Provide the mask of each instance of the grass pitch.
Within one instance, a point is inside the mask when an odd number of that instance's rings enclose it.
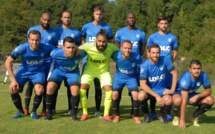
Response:
[[[11,119],[17,112],[17,111],[11,99],[8,87],[9,87],[10,79],[8,82],[4,85],[0,85],[0,119],[1,123],[0,128],[0,134],[47,134],[86,133],[92,134],[114,133],[118,134],[129,133],[163,133],[167,134],[178,133],[190,133],[201,134],[205,133],[210,134],[215,132],[215,106],[213,106],[211,110],[200,116],[199,121],[201,127],[196,127],[192,126],[192,123],[188,121],[188,116],[194,112],[196,108],[191,106],[188,106],[186,114],[187,120],[187,129],[183,130],[171,125],[171,121],[166,124],[161,124],[159,120],[154,120],[147,124],[137,124],[130,118],[131,104],[130,98],[128,95],[127,88],[124,89],[120,107],[121,119],[119,123],[108,122],[94,116],[95,108],[94,90],[92,87],[90,90],[88,102],[88,108],[90,119],[83,121],[74,122],[68,114],[68,105],[67,100],[66,89],[62,83],[62,87],[59,91],[57,105],[56,109],[58,113],[53,116],[55,118],[51,121],[45,121],[41,115],[41,111],[42,107],[41,104],[37,112],[40,117],[40,120],[34,120],[29,116],[18,119]],[[102,114],[104,109],[103,105],[105,92],[103,90],[103,95],[101,107]],[[24,98],[25,90],[21,95],[23,106],[24,108]],[[141,119],[144,117],[140,109],[140,115]],[[33,96],[29,107],[32,108]],[[0,79],[3,80],[4,76],[0,74]],[[157,113],[160,107],[156,106],[156,111]],[[211,94],[214,98],[215,93]],[[111,114],[114,112],[111,108]],[[202,91],[203,89],[199,90]]]

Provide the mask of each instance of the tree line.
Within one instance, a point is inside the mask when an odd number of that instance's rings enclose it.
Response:
[[[0,1],[0,49],[3,49],[9,53],[18,45],[27,41],[26,37],[28,28],[40,24],[40,17],[43,12],[49,12],[52,18],[51,25],[52,28],[56,27],[62,24],[60,18],[63,11],[68,10],[72,12],[72,26],[81,32],[83,25],[89,22],[93,21],[93,7],[96,5],[103,5],[105,10],[104,13],[104,21],[112,27],[113,33],[115,36],[116,31],[126,25],[125,17],[127,13],[132,12],[136,14],[136,26],[144,31],[148,38],[150,34],[158,31],[156,18],[161,15],[165,15],[169,17],[170,26],[168,31],[176,35],[179,45],[179,53],[178,57],[188,57],[188,59],[199,59],[203,64],[203,69],[208,73],[210,78],[215,78],[215,73],[214,69],[215,65],[214,59],[215,55],[215,0],[140,0],[118,0],[114,1],[102,0],[45,0],[47,1],[39,0],[9,0],[5,1]],[[182,63],[185,62],[180,60],[181,64],[187,65],[190,60],[186,63]]]

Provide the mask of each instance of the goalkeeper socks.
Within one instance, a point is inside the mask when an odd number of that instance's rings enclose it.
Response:
[[[106,94],[104,104],[105,107],[104,112],[104,116],[107,115],[109,115],[110,107],[111,109],[112,99],[112,92],[114,91],[110,90],[112,91],[106,91]]]
[[[80,89],[80,102],[82,107],[83,113],[84,114],[88,114],[87,105],[88,102],[86,94],[87,92],[88,91],[84,89]]]

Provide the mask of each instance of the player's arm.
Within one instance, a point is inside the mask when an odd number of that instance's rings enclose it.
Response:
[[[195,103],[197,99],[202,98],[206,98],[204,97],[210,96],[212,91],[211,92],[211,88],[207,88],[209,89],[206,89],[201,93],[197,95],[196,95],[189,99],[189,103],[191,104]]]
[[[172,81],[171,90],[170,91],[172,95],[175,91],[177,84],[178,78],[178,74],[176,70],[176,69],[173,70],[169,73],[171,73],[173,77],[172,76]]]
[[[120,45],[119,41],[115,41],[114,43],[116,47],[117,46],[119,49],[120,47]]]
[[[10,56],[9,56],[6,61],[5,63],[5,67],[7,70],[12,81],[10,86],[9,89],[11,93],[16,93],[16,90],[19,89],[19,86],[15,77],[13,73],[11,63],[15,60]]]
[[[159,95],[150,88],[147,84],[147,80],[143,79],[141,80],[140,81],[140,88],[142,89],[149,94],[155,97],[159,105],[160,106],[164,106],[164,104],[161,97],[159,96],[161,95]]]
[[[109,41],[107,42],[114,44],[114,39],[112,38],[107,40]]]
[[[173,53],[172,57],[172,61],[173,63],[176,59],[178,55],[178,50],[174,50],[172,51]]]
[[[144,54],[146,42],[145,44],[144,42],[140,44],[140,48],[139,53],[141,56]]]
[[[187,103],[188,97],[188,91],[183,91],[181,90],[182,103],[181,106],[181,112],[180,121],[179,128],[183,128],[182,129],[186,128],[185,117]]]

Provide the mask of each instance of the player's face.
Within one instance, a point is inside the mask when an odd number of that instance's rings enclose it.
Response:
[[[130,57],[131,56],[132,44],[130,43],[124,42],[121,47],[122,54],[126,57]]]
[[[98,22],[101,22],[103,18],[103,12],[100,10],[96,10],[96,12],[95,10],[93,14],[94,16],[94,20]]]
[[[134,26],[136,22],[136,18],[134,14],[128,14],[126,18],[127,25]]]
[[[61,19],[64,26],[65,25],[66,26],[70,26],[72,18],[70,13],[68,12],[64,12],[62,15]]]
[[[158,24],[159,30],[163,31],[167,31],[168,25],[168,21],[166,20],[161,20]]]
[[[65,42],[64,46],[63,47],[65,57],[70,58],[74,55],[75,51],[75,43]]]
[[[41,41],[41,39],[39,35],[40,34],[30,34],[28,40],[28,41],[30,44],[30,48],[33,52],[34,51],[38,50],[40,41]]]
[[[101,51],[101,52],[105,51],[105,50],[107,46],[107,38],[105,36],[99,35],[98,35],[95,41],[96,43],[97,50]]]
[[[40,19],[41,23],[41,25],[44,29],[48,30],[50,26],[51,18],[48,14],[44,14]]]
[[[157,63],[159,59],[160,55],[160,49],[158,48],[151,48],[150,53],[150,59],[153,63]]]
[[[190,73],[191,71],[191,76],[196,79],[200,76],[201,70],[201,65],[192,64],[190,68],[189,69]]]

